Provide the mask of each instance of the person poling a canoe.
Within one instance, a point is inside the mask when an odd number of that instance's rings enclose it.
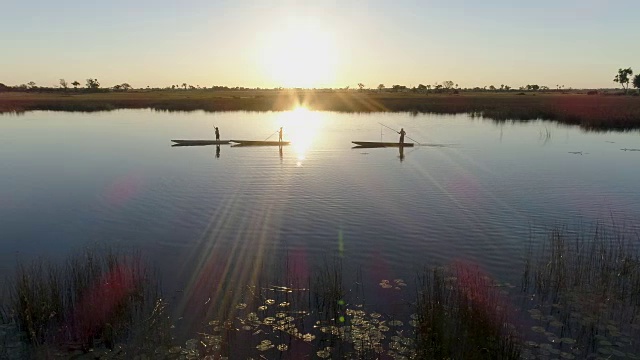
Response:
[[[283,140],[283,127],[280,127],[278,131],[279,136],[279,140],[277,141],[282,142]]]
[[[388,126],[379,122],[379,124],[399,134],[400,134],[400,139],[399,144],[404,144],[404,136],[405,138],[406,133],[402,127],[400,131],[395,130],[395,129]],[[406,136],[409,139],[419,144],[417,141],[408,136]]]
[[[400,144],[404,144],[404,138],[406,134],[406,133],[402,127],[401,130],[398,132],[396,133],[400,134],[400,138],[399,142]]]
[[[215,127],[214,125],[215,131],[215,133],[216,141],[220,140],[220,135],[218,127]]]

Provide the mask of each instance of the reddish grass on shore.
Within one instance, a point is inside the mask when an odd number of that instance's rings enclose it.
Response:
[[[301,105],[311,110],[346,112],[403,112],[449,114],[469,113],[499,121],[541,119],[576,125],[591,130],[625,130],[640,129],[640,96],[615,96],[551,93],[527,93],[521,96],[514,92],[505,93],[497,92],[462,92],[458,94],[435,94],[341,91],[285,90],[280,91],[268,90],[215,91],[207,90],[171,90],[92,93],[77,93],[71,90],[67,93],[0,93],[0,113],[39,110],[66,111],[101,111],[119,109],[135,109],[146,108],[171,111],[286,111]]]

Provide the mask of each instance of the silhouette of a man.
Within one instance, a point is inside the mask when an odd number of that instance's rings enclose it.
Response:
[[[218,127],[215,127],[215,131],[216,141],[220,140],[220,135]]]
[[[402,127],[399,133],[398,131],[399,135],[400,133],[400,138],[399,142],[400,144],[404,144],[404,138],[406,133]]]

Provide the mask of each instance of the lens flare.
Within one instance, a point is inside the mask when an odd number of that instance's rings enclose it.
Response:
[[[291,111],[280,114],[279,120],[285,130],[287,139],[291,141],[291,145],[296,155],[297,165],[301,166],[306,157],[308,151],[317,137],[321,132],[324,126],[324,119],[322,113],[310,111],[303,107],[299,107]]]

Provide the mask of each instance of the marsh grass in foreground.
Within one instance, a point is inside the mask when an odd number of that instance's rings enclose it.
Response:
[[[601,227],[596,229],[590,237],[572,234],[565,230],[554,230],[537,254],[528,257],[523,275],[522,286],[527,295],[526,307],[531,319],[532,340],[527,342],[526,359],[538,356],[561,355],[564,359],[581,358],[619,358],[640,359],[640,259],[637,234],[632,238],[622,236],[619,231],[606,230]]]
[[[61,267],[35,263],[17,269],[12,311],[4,314],[4,319],[17,318],[39,357],[69,356],[69,347],[83,348],[91,358],[109,358],[126,359],[142,354],[155,359],[275,359],[323,358],[342,359],[526,359],[640,358],[640,258],[633,242],[615,232],[598,228],[588,238],[562,230],[553,231],[536,252],[530,252],[524,267],[521,296],[505,292],[512,285],[497,283],[478,267],[460,262],[444,267],[428,267],[417,276],[415,286],[411,287],[402,279],[381,279],[377,285],[364,282],[360,273],[355,283],[345,284],[341,259],[328,259],[308,273],[290,263],[268,270],[251,286],[233,283],[218,293],[212,288],[209,300],[201,299],[210,309],[198,316],[199,330],[172,335],[166,305],[158,299],[155,284],[139,257],[105,252],[80,254]],[[93,305],[89,308],[83,303],[87,298]],[[522,299],[521,308],[513,306]]]
[[[513,310],[509,300],[494,281],[477,268],[461,263],[457,263],[449,268],[435,268],[424,273],[420,278],[418,292],[416,333],[418,359],[518,359],[520,352],[520,341],[515,328],[511,323]]]
[[[168,340],[168,324],[164,323],[164,305],[160,299],[157,285],[154,277],[139,254],[122,254],[109,249],[90,249],[73,256],[63,266],[36,260],[29,264],[19,264],[10,287],[10,316],[16,319],[18,330],[24,334],[25,342],[29,343],[35,357],[68,356],[72,351],[86,352],[98,349],[117,349],[124,353],[134,354],[147,352],[152,345]],[[122,344],[131,345],[125,348]]]
[[[341,264],[337,259],[315,269],[313,279],[308,279],[309,288],[289,284],[285,278],[279,285],[251,286],[246,289],[244,299],[223,317],[209,320],[197,337],[187,340],[184,345],[164,349],[158,356],[172,358],[179,356],[210,359],[230,356],[235,359],[254,358],[275,359],[325,358],[342,359],[518,359],[520,344],[513,327],[508,324],[510,313],[508,303],[494,282],[476,268],[459,264],[444,268],[428,269],[420,277],[417,294],[406,290],[407,285],[403,279],[381,280],[377,286],[382,295],[371,303],[364,300],[358,288],[348,290],[343,283]]]

